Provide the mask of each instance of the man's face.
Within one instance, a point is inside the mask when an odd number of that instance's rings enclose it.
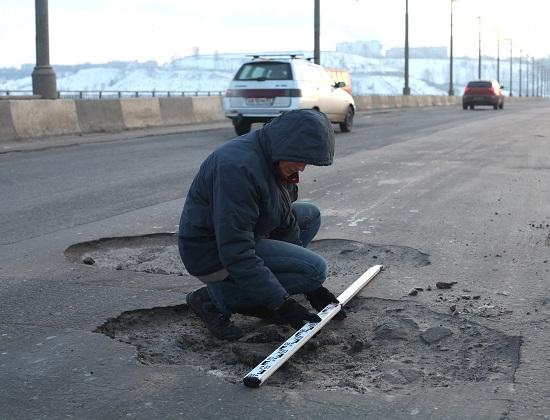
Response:
[[[279,161],[278,165],[280,171],[282,175],[286,178],[290,176],[295,173],[304,171],[306,164],[304,163],[288,161]]]

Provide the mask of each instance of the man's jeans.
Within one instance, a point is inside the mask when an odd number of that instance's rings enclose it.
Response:
[[[283,241],[268,239],[260,239],[256,241],[256,254],[260,257],[290,295],[310,292],[321,286],[326,278],[326,262],[323,257],[305,248],[312,240],[318,231],[321,223],[319,207],[309,203],[294,203],[293,206],[301,232],[300,237],[303,247]],[[254,290],[241,290],[232,279],[229,278],[221,282],[208,284],[209,295],[219,310],[228,317],[233,313],[251,311],[259,308],[254,303]]]

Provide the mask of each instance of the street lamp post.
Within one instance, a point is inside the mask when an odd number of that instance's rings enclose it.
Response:
[[[519,97],[522,97],[522,49],[520,49],[519,54]]]
[[[535,92],[535,96],[539,97],[539,80],[538,75],[540,64],[540,59],[536,59],[534,63],[534,80]]]
[[[548,97],[548,68],[545,67],[544,74],[544,84],[545,88],[544,89],[544,96],[545,98]]]
[[[314,64],[320,64],[320,0],[314,0]]]
[[[546,67],[547,66],[543,67],[544,73],[543,85],[542,96],[544,97],[548,96],[547,95],[548,75],[548,71]]]
[[[541,97],[545,97],[546,95],[546,87],[545,89],[546,83],[546,68],[544,65],[544,63],[541,63]]]
[[[531,87],[532,85],[531,90],[532,94],[530,95],[533,97],[535,97],[535,57],[533,56],[531,60],[531,80],[532,82]]]
[[[450,67],[449,73],[450,71],[449,78],[449,88],[448,95],[450,96],[454,96],[453,81],[453,3],[457,0],[450,0],[450,62],[449,69]]]
[[[497,36],[497,80],[500,84],[500,34],[498,31]]]
[[[513,87],[513,76],[512,78],[513,72],[513,44],[511,38],[510,41],[510,84],[509,82],[510,88],[510,96],[513,96],[512,85]]]
[[[526,57],[526,97],[529,97],[529,54],[527,54]]]
[[[405,45],[404,58],[405,62],[404,73],[405,85],[403,89],[403,95],[407,97],[411,93],[409,85],[409,50],[408,27],[408,0],[406,0],[405,23]]]
[[[540,96],[543,97],[545,96],[545,88],[544,90],[545,82],[545,77],[546,69],[543,61],[541,61],[540,80]]]
[[[478,18],[478,79],[481,79],[481,16],[476,17]]]
[[[513,86],[513,81],[512,77],[513,71],[513,44],[512,39],[505,39],[505,41],[509,41],[510,43],[510,61],[509,68],[510,66],[509,85],[509,96],[513,96],[512,88]]]
[[[546,67],[543,66],[542,72],[541,87],[541,97],[546,97],[546,82],[547,74]]]
[[[539,64],[540,68],[539,73],[539,87],[540,85],[539,92],[540,90],[539,96],[542,98],[544,95],[544,62],[541,60],[539,60]]]
[[[543,96],[542,81],[543,68],[543,64],[541,59],[538,59],[539,63],[538,68],[539,66],[538,77],[538,92],[539,92],[538,96],[541,97]]]
[[[544,74],[545,74],[544,79],[544,84],[545,88],[544,93],[544,97],[547,98],[548,96],[548,68],[546,68]]]
[[[535,57],[533,55],[532,59],[531,72],[532,87],[531,89],[532,93],[532,97],[535,97],[536,95],[535,81],[536,63]]]
[[[537,96],[540,96],[539,90],[540,84],[539,80],[540,66],[540,57],[537,61],[537,64],[535,68],[535,78],[537,82],[537,86],[535,90],[537,92]]]
[[[57,99],[56,75],[50,63],[49,52],[49,36],[48,13],[48,0],[35,0],[36,39],[36,65],[33,70],[32,75],[33,94],[38,95],[43,99]]]

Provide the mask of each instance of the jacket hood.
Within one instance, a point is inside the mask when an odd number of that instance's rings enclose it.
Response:
[[[333,164],[334,148],[334,131],[330,122],[324,113],[314,110],[295,110],[286,113],[274,119],[258,131],[259,140],[272,162],[285,161],[299,162],[317,166],[327,166]]]

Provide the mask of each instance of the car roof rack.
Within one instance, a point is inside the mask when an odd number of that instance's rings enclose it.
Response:
[[[304,54],[296,53],[289,53],[287,54],[255,54],[247,55],[247,57],[252,57],[253,59],[268,58],[285,58],[290,57],[291,59],[302,58]]]

